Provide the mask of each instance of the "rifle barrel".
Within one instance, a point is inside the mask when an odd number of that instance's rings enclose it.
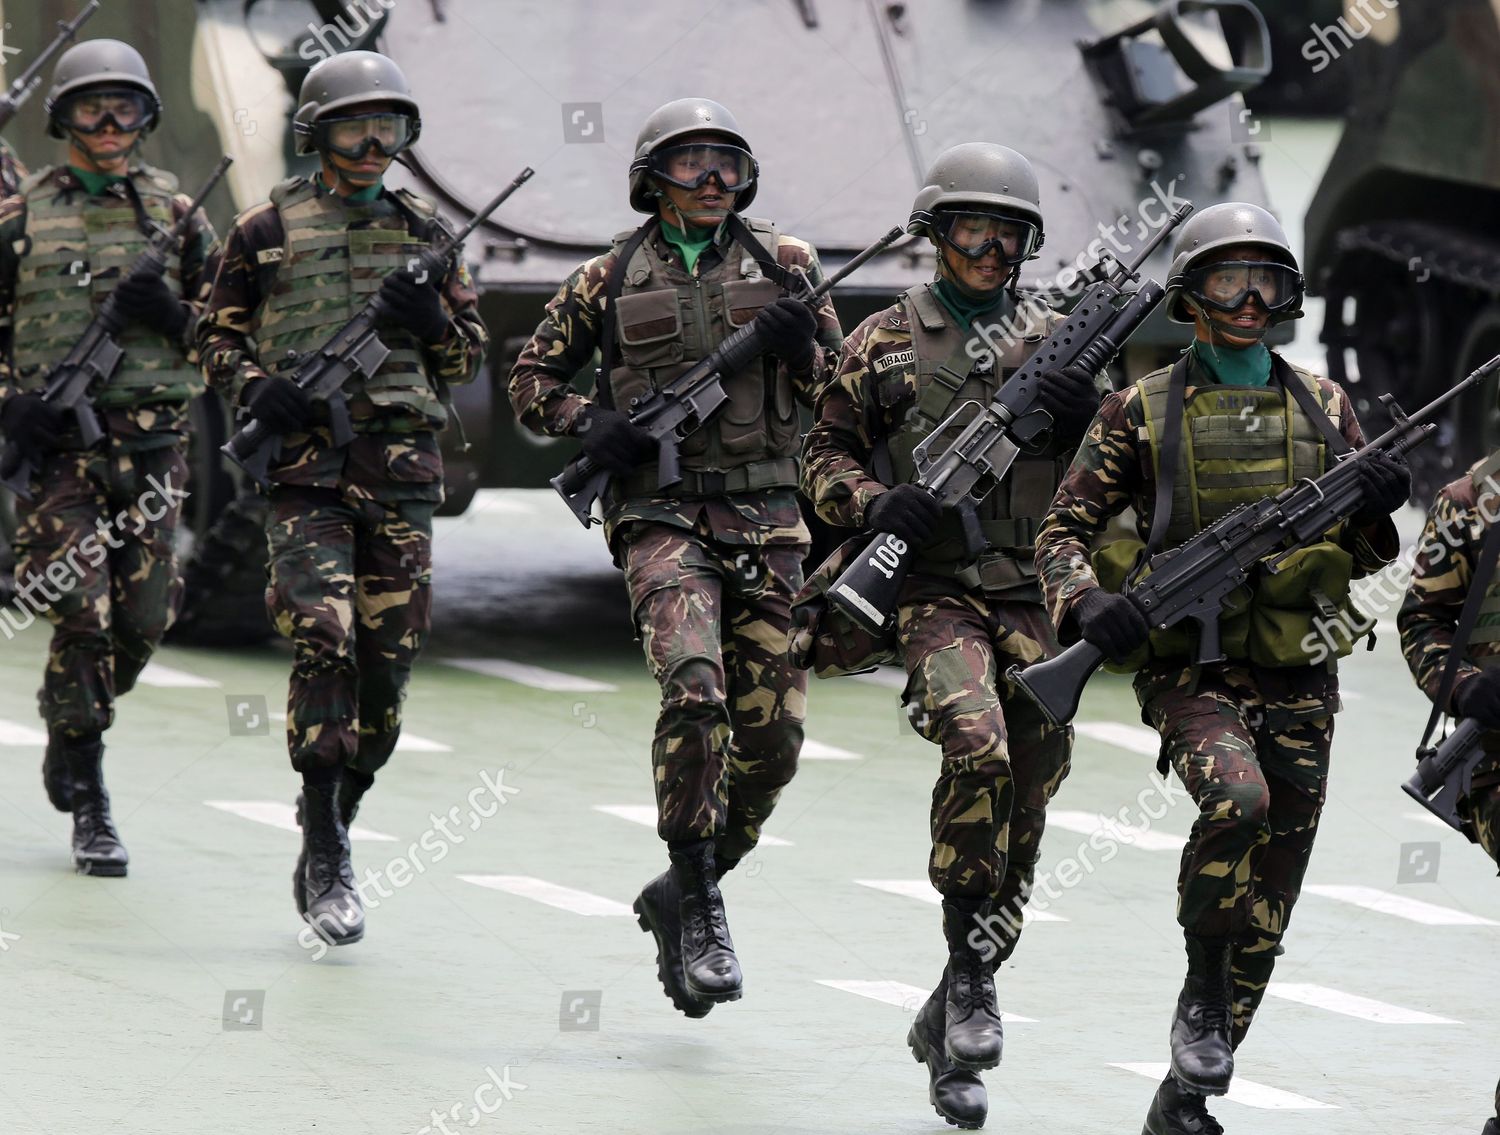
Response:
[[[882,252],[906,233],[902,226],[894,226],[877,241],[860,252],[837,272],[827,278],[809,294],[808,300],[814,302],[824,296],[835,286],[872,258]]]
[[[510,196],[535,174],[534,168],[527,166],[511,182],[483,207],[475,213],[465,225],[455,233],[450,242],[452,248],[456,248]]]

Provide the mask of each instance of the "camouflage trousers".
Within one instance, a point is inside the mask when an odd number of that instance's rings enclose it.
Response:
[[[435,503],[428,501],[376,501],[349,497],[334,489],[283,485],[273,488],[268,528],[269,552],[267,606],[278,632],[293,642],[294,654],[289,688],[287,737],[292,766],[300,772],[324,766],[348,766],[373,775],[388,761],[400,734],[402,705],[413,665],[430,629],[431,527]]]
[[[634,620],[650,671],[661,687],[662,699],[652,749],[660,838],[669,841],[714,838],[720,860],[742,859],[758,843],[762,827],[797,768],[806,711],[806,672],[793,667],[786,656],[791,599],[801,585],[806,544],[750,546],[719,543],[708,533],[652,523],[632,523],[624,533],[623,564]]]
[[[1200,809],[1183,853],[1179,879],[1178,921],[1187,932],[1232,939],[1235,994],[1233,1041],[1240,1043],[1263,996],[1306,873],[1326,793],[1334,714],[1338,707],[1336,679],[1317,668],[1268,669],[1230,665],[1202,668],[1195,686],[1188,671],[1147,668],[1135,680],[1144,719],[1162,735],[1162,752]]]
[[[945,897],[991,898],[993,909],[1013,915],[1000,960],[1009,955],[1019,934],[1019,914],[1031,891],[1048,804],[1070,770],[1072,728],[1050,726],[1033,703],[1004,677],[1011,663],[1029,664],[1055,655],[1059,649],[1053,627],[1040,603],[990,599],[936,576],[914,575],[903,590],[898,613],[898,636],[909,677],[903,699],[916,732],[942,748],[942,759],[932,798],[929,879]]]
[[[34,500],[20,503],[15,548],[19,609],[4,616],[15,627],[29,624],[42,609],[54,628],[38,704],[50,734],[70,739],[95,736],[113,724],[115,699],[131,689],[171,623],[181,599],[181,582],[173,549],[188,474],[183,450],[175,446],[140,452],[64,451],[49,455],[42,467]]]

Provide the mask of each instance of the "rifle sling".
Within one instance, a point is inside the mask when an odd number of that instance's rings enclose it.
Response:
[[[1453,637],[1419,749],[1426,749],[1452,693],[1468,642],[1476,624],[1489,585],[1494,575],[1497,561],[1500,557],[1500,522],[1487,528],[1469,584],[1469,588],[1455,628]]]

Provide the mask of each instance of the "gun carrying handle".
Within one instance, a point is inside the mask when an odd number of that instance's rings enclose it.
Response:
[[[1006,676],[1038,706],[1051,725],[1061,726],[1070,722],[1077,713],[1083,690],[1089,679],[1106,660],[1099,648],[1086,641],[1079,641],[1054,658],[1022,668],[1017,665],[1010,667]]]

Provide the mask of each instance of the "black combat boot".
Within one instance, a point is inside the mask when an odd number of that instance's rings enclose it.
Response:
[[[81,874],[120,877],[127,874],[128,855],[112,822],[109,797],[102,780],[102,742],[98,737],[85,741],[62,742],[59,747],[71,781],[71,801],[73,817],[72,856],[76,871]]]
[[[929,1099],[936,1112],[950,1124],[968,1130],[982,1128],[987,1116],[987,1092],[978,1073],[956,1067],[946,1054],[944,1021],[947,984],[946,973],[937,988],[922,1006],[908,1033],[907,1042],[916,1060],[927,1065],[929,1076]]]
[[[1234,1064],[1230,1038],[1232,992],[1230,971],[1231,945],[1229,938],[1211,938],[1187,933],[1188,974],[1177,1005],[1171,1031],[1171,1072],[1184,1088],[1206,1095],[1221,1095],[1228,1091]]]
[[[53,807],[62,812],[72,812],[73,785],[64,755],[66,740],[49,732],[42,768],[43,783],[49,800]]]
[[[1142,1135],[1224,1135],[1224,1128],[1206,1111],[1206,1096],[1186,1089],[1169,1073],[1160,1086],[1149,1111]]]
[[[690,1018],[697,1019],[706,1016],[713,1006],[713,1002],[699,999],[688,990],[683,970],[682,929],[680,914],[680,894],[671,869],[647,883],[633,905],[641,928],[654,936],[657,947],[659,981],[675,1008]]]
[[[729,931],[721,893],[718,887],[713,842],[706,839],[677,845],[669,844],[672,880],[680,894],[681,954],[686,989],[696,999],[712,1002],[738,1000],[742,995],[742,975]]]
[[[302,871],[298,881],[298,908],[303,917],[325,941],[334,946],[358,942],[364,935],[364,917],[362,903],[354,882],[347,829],[339,810],[337,782],[318,786],[305,784],[302,795],[301,820],[303,831]]]
[[[336,792],[340,814],[346,829],[351,826],[363,795],[373,784],[374,776],[346,767],[338,776]],[[307,860],[305,837],[294,872],[294,898],[299,914],[306,916],[306,893],[303,884]],[[303,830],[305,809],[304,796],[300,791],[296,801],[296,824]]]
[[[990,964],[967,939],[990,910],[990,901],[945,897],[942,904],[944,931],[949,950],[945,1007],[945,1045],[947,1058],[961,1068],[976,1072],[997,1066],[1002,1058],[1003,1031]]]

